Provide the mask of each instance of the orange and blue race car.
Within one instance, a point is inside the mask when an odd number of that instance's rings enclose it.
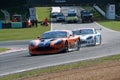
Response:
[[[28,46],[29,50],[29,53],[31,56],[39,54],[49,54],[62,52],[66,52],[74,50],[79,50],[80,48],[80,37],[78,36],[74,36],[72,31],[68,30],[55,30],[51,31],[48,31],[44,33],[41,37],[35,40],[30,41],[29,44],[29,48]]]

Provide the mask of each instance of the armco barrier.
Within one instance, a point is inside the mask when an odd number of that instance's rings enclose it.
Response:
[[[1,23],[2,26],[0,26],[0,29],[4,29],[17,28],[27,28],[28,27],[26,22],[12,22],[8,23]]]
[[[22,22],[11,22],[11,27],[14,28],[22,28]]]
[[[11,28],[11,23],[2,23],[2,27],[3,29],[7,29]]]
[[[2,21],[0,21],[0,29],[2,29]]]
[[[23,22],[22,24],[22,28],[27,28],[28,27],[26,22]]]

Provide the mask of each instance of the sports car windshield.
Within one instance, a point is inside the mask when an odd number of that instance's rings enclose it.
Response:
[[[57,17],[60,17],[64,16],[63,13],[58,13]]]
[[[74,34],[78,35],[82,35],[93,34],[94,33],[92,29],[80,29],[82,30],[78,30],[74,31]]]
[[[73,17],[76,16],[76,13],[70,13],[67,15],[72,17],[73,15]]]
[[[61,31],[54,31],[52,32],[48,32],[43,34],[41,38],[44,39],[59,38],[66,38],[67,36],[67,32]]]

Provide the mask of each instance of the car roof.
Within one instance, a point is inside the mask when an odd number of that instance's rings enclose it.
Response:
[[[69,8],[68,13],[76,13],[76,9],[70,9]]]
[[[54,30],[50,31],[47,31],[44,33],[53,32],[61,31],[66,32],[73,32],[70,30]]]
[[[94,31],[94,28],[79,28],[82,29],[93,29]]]
[[[58,12],[62,11],[61,10],[61,8],[59,7],[52,7],[52,9],[51,13]]]
[[[92,10],[83,10],[80,12],[92,12]]]
[[[77,29],[73,30],[73,31],[78,30],[89,29],[95,30],[95,28],[81,28]]]

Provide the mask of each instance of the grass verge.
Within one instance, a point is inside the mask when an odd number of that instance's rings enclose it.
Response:
[[[43,26],[39,25],[36,29],[36,27],[31,28],[27,28],[15,29],[6,29],[0,30],[0,41],[14,40],[22,40],[35,39],[37,38],[37,36],[42,34],[46,31],[49,31],[50,30],[50,26],[48,27]]]
[[[50,24],[48,27],[44,26],[41,26],[39,23],[37,28],[35,27],[31,28],[27,28],[13,29],[1,29],[0,32],[0,41],[15,40],[23,40],[30,39],[34,39],[39,35],[43,34],[45,31],[49,31],[50,29]],[[37,7],[36,9],[39,22],[40,21],[44,21],[47,16],[48,18],[49,20],[50,18],[49,19],[50,15],[50,9],[52,8],[48,7]]]
[[[11,49],[5,48],[0,48],[0,52],[3,52],[9,50]]]
[[[40,75],[49,73],[62,71],[66,70],[75,69],[83,67],[86,67],[94,65],[101,64],[105,62],[115,61],[120,60],[120,53],[119,55],[115,55],[107,57],[105,57],[97,59],[90,60],[78,62],[73,63],[69,64],[62,65],[51,67],[39,69],[31,70],[32,71],[27,71],[19,73],[9,75],[0,77],[0,80],[14,80],[21,79],[22,80],[22,78],[31,77]]]
[[[44,21],[47,16],[48,20],[50,20],[50,18],[51,8],[49,7],[36,7],[36,10],[39,22],[40,21]]]
[[[37,28],[33,27],[34,28],[28,28],[14,29],[4,29],[0,30],[0,41],[15,40],[21,40],[34,39],[39,35],[43,34],[44,32],[50,30],[50,24],[49,27],[45,27],[44,25],[44,27],[39,24],[38,23],[38,27]],[[44,21],[47,16],[50,21],[50,14],[51,8],[49,7],[36,7],[37,12],[38,16],[38,20],[40,21]],[[98,23],[108,28],[115,30],[120,31],[120,26],[119,28],[120,22],[120,21],[116,21],[106,20],[101,20],[96,22],[98,22]],[[95,10],[94,13],[94,14],[96,18],[101,17]]]
[[[98,21],[99,24],[103,26],[113,30],[120,31],[120,21],[110,20],[101,20],[103,21]]]
[[[98,22],[100,24],[105,27],[113,30],[120,31],[120,27],[119,24],[120,26],[120,21],[111,20],[107,20],[96,10],[89,6],[82,6],[84,9],[89,10],[93,10],[94,18],[94,20]],[[105,9],[103,5],[102,7],[104,9]]]

